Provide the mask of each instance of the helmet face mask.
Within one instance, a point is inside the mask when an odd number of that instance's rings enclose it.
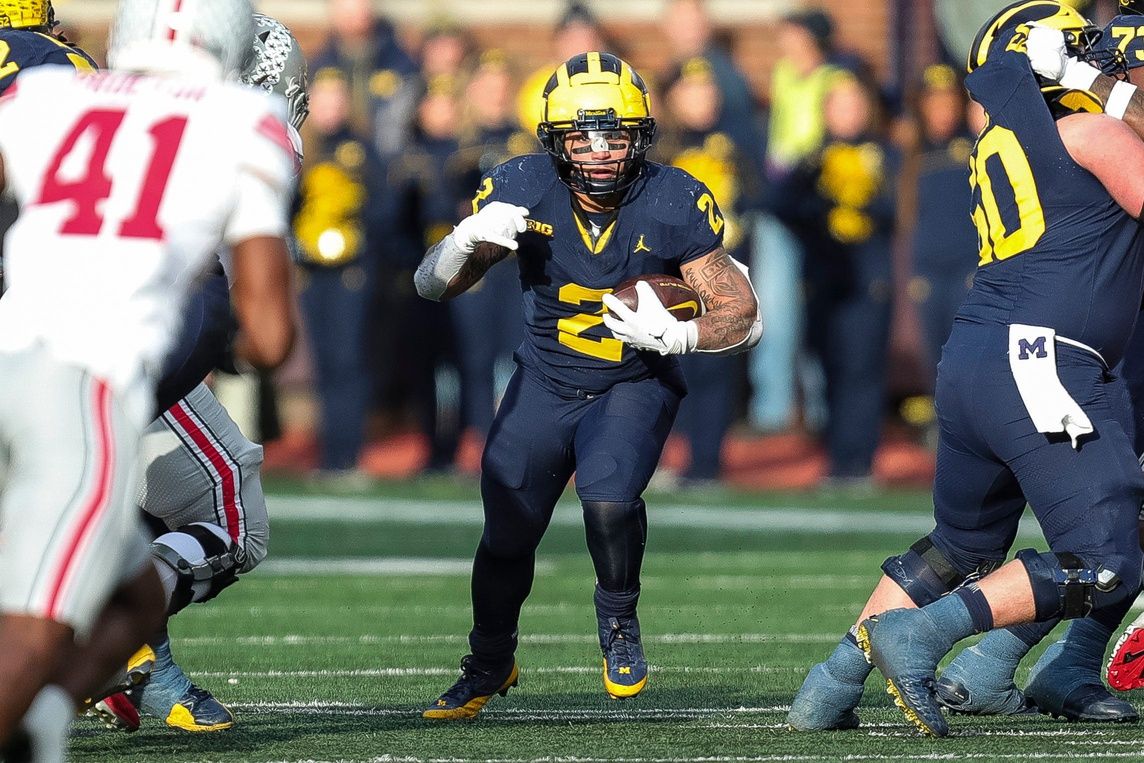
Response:
[[[573,191],[594,198],[607,199],[630,187],[642,175],[646,154],[654,139],[655,121],[650,115],[650,105],[646,85],[630,66],[613,55],[605,53],[586,53],[574,57],[565,63],[553,74],[544,90],[544,117],[537,129],[538,138],[553,162],[561,181]]]

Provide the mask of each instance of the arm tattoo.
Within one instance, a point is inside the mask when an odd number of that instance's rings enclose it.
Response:
[[[757,306],[752,288],[744,275],[735,265],[725,250],[719,249],[703,259],[702,264],[684,269],[683,275],[688,284],[698,292],[707,310],[705,314],[695,320],[699,333],[698,348],[708,350],[722,349],[742,341],[750,331],[756,316]]]
[[[511,251],[506,248],[484,242],[477,245],[474,251],[465,262],[446,292],[449,297],[465,292],[479,281],[491,267],[507,257]]]
[[[699,280],[716,296],[733,298],[739,296],[738,285],[735,276],[740,275],[740,273],[725,250],[720,250],[711,257],[709,261],[700,267]]]
[[[1138,89],[1132,95],[1122,120],[1144,140],[1144,90]],[[1102,102],[1106,102],[1117,79],[1103,74],[1098,76],[1091,87],[1091,92],[1099,97]]]

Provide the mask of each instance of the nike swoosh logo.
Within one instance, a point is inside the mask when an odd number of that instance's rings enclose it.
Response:
[[[1122,660],[1122,664],[1129,664],[1134,661],[1144,656],[1144,650],[1140,651],[1134,652],[1126,652]]]

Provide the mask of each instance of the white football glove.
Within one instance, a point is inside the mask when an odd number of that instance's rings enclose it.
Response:
[[[1033,22],[1028,25],[1029,29],[1026,46],[1026,52],[1033,70],[1040,76],[1057,82],[1068,89],[1088,90],[1101,71],[1088,63],[1069,56],[1066,50],[1064,33],[1060,30]]]
[[[694,321],[678,321],[660,302],[651,286],[647,282],[639,281],[635,287],[638,298],[636,311],[631,310],[612,294],[603,295],[602,300],[608,311],[603,316],[604,323],[616,338],[638,350],[655,351],[662,355],[690,353],[694,351],[698,342],[698,329]]]
[[[501,246],[514,251],[518,249],[517,234],[525,232],[527,225],[526,218],[529,213],[527,208],[498,201],[492,201],[478,211],[458,223],[451,234],[457,247],[467,254],[471,254],[478,243],[486,242]]]

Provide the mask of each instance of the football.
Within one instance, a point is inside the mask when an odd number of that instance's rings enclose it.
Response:
[[[616,287],[612,294],[630,309],[635,310],[638,305],[638,296],[635,286],[638,281],[645,281],[650,285],[661,303],[678,319],[685,321],[696,317],[702,313],[703,307],[699,294],[681,279],[663,274],[647,274],[628,279]]]

